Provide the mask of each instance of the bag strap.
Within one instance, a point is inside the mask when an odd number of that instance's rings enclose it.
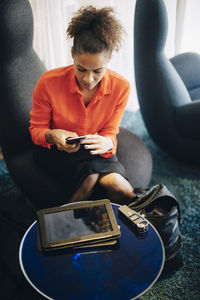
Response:
[[[156,200],[163,197],[168,197],[172,199],[173,199],[174,203],[177,207],[179,215],[179,222],[180,220],[180,209],[179,204],[175,196],[169,191],[165,185],[161,184],[156,184],[158,185],[153,186],[149,189],[145,190],[136,189],[136,193],[137,191],[140,195],[132,202],[128,205],[128,206],[136,211],[139,211],[143,209]]]

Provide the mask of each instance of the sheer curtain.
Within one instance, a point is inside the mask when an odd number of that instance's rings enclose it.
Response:
[[[179,23],[179,28],[183,28],[182,29],[180,34],[179,43],[176,53],[188,52],[195,52],[200,53],[200,18],[199,13],[200,15],[200,1],[194,0],[178,0],[178,3],[181,9],[182,19],[181,17],[179,18],[183,21]]]
[[[48,70],[61,66],[72,64],[71,51],[72,42],[66,38],[65,32],[68,24],[74,12],[76,12],[81,6],[92,5],[98,7],[110,6],[114,7],[117,15],[124,27],[127,33],[125,37],[122,49],[118,52],[113,54],[109,67],[110,68],[118,72],[126,78],[128,79],[131,84],[131,92],[126,109],[131,111],[138,110],[138,104],[135,87],[133,56],[133,32],[134,12],[136,0],[55,0],[30,0],[34,17],[34,47],[39,56],[44,63]],[[174,55],[175,51],[176,15],[177,0],[165,0],[169,19],[169,26],[168,37],[165,50],[167,56],[170,57]]]

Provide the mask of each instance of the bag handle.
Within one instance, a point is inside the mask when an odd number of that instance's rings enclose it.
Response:
[[[165,185],[161,184],[158,184],[154,186],[153,186],[149,189],[145,190],[135,189],[143,195],[137,197],[136,200],[128,205],[129,207],[134,209],[134,210],[138,211],[143,209],[156,200],[163,197],[168,197],[174,200],[176,207],[177,205],[178,211],[178,218],[180,223],[180,209],[179,204],[175,196],[169,191]]]

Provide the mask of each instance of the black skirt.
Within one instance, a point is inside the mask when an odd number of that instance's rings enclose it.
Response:
[[[85,179],[88,175],[96,173],[101,174],[118,173],[128,180],[128,176],[124,168],[121,164],[117,159],[116,155],[114,155],[109,158],[104,158],[98,155],[91,155],[89,151],[85,149],[81,146],[78,152],[72,153],[68,153],[64,151],[59,151],[56,146],[52,146],[51,149],[46,148],[37,146],[34,152],[34,158],[37,164],[38,164],[47,172],[52,176],[59,180],[63,184],[68,186],[68,195],[72,195],[77,189]]]

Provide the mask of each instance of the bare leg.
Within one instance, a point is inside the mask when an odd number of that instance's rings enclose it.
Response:
[[[79,188],[77,190],[72,196],[67,203],[83,201],[88,199],[92,193],[95,185],[98,179],[99,175],[100,174],[90,174],[83,182]]]
[[[124,177],[117,173],[107,173],[109,174],[100,175],[98,182],[105,190],[108,196],[108,197],[112,202],[120,204],[125,204],[131,200],[135,196],[133,188],[130,184]]]

